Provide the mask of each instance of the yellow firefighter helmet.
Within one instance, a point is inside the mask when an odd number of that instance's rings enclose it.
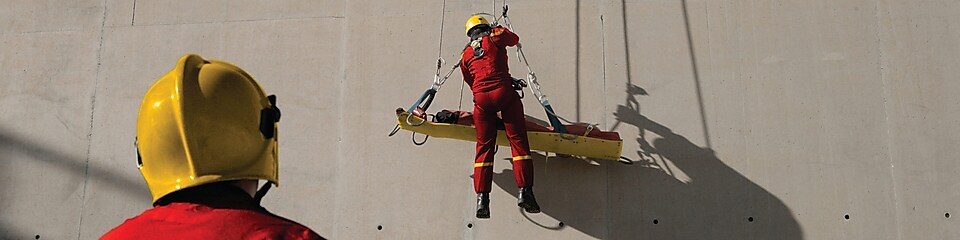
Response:
[[[248,179],[265,180],[278,185],[278,148],[277,125],[280,115],[279,109],[275,106],[276,96],[268,97],[257,81],[242,69],[228,62],[205,59],[197,55],[187,54],[180,58],[175,68],[156,81],[145,94],[138,113],[136,146],[138,153],[138,166],[148,186],[154,202],[166,195],[182,189],[214,182]]]
[[[465,31],[468,36],[471,29],[476,26],[481,25],[485,25],[490,26],[490,22],[487,19],[480,15],[472,15],[466,22],[465,27]]]

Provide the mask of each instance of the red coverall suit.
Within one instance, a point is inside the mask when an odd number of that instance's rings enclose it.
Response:
[[[474,184],[476,193],[489,193],[491,189],[493,170],[494,151],[496,146],[497,130],[497,111],[501,112],[506,133],[510,143],[513,159],[514,176],[518,187],[532,187],[534,182],[533,169],[527,136],[522,102],[518,95],[512,87],[512,78],[509,71],[506,47],[516,45],[519,41],[519,37],[507,29],[502,27],[491,28],[489,36],[482,36],[480,44],[485,53],[475,58],[473,46],[467,46],[463,53],[461,60],[462,65],[461,69],[464,81],[471,86],[474,98],[474,105],[473,118],[477,133],[477,146],[475,162]]]
[[[105,234],[101,239],[252,239],[324,239],[320,236],[303,225],[275,215],[267,211],[252,199],[249,194],[236,187],[230,186],[211,186],[203,185],[182,190],[196,190],[169,203],[159,204],[136,217],[128,219],[124,223]]]

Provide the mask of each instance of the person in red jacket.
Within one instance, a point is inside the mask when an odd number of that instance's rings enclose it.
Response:
[[[189,188],[172,193],[157,201],[152,208],[133,218],[128,219],[122,224],[105,234],[101,239],[325,239],[303,225],[271,213],[261,206],[254,198],[252,192],[241,189],[240,184],[250,182],[233,181],[211,183]],[[255,190],[256,182],[252,183]]]
[[[514,175],[519,191],[517,205],[529,213],[541,212],[533,193],[534,174],[527,137],[523,107],[520,97],[513,87],[513,79],[509,72],[506,47],[514,46],[519,43],[519,37],[505,27],[493,26],[482,16],[474,15],[466,21],[466,33],[471,39],[470,45],[463,51],[461,59],[461,71],[465,82],[470,85],[474,98],[473,119],[477,134],[477,144],[475,162],[474,185],[478,198],[476,218],[490,218],[489,195],[492,186],[493,162],[496,146],[498,118],[497,113],[499,111],[511,146]]]
[[[324,239],[305,226],[273,214],[260,205],[260,201],[272,185],[278,184],[278,141],[277,130],[280,112],[276,105],[276,96],[266,96],[261,86],[247,73],[235,65],[221,61],[204,59],[198,55],[189,54],[181,57],[175,68],[155,82],[144,96],[138,116],[136,146],[138,157],[138,167],[153,198],[153,207],[126,221],[103,235],[100,239]],[[267,180],[266,184],[258,190],[259,180]]]

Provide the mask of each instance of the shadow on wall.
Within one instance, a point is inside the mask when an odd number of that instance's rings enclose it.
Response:
[[[149,196],[145,184],[141,182],[136,182],[123,177],[111,171],[95,166],[87,166],[86,159],[78,157],[73,157],[44,147],[40,144],[34,143],[8,134],[0,133],[0,150],[8,155],[14,153],[18,153],[29,157],[29,159],[38,161],[48,164],[45,166],[51,166],[65,170],[75,175],[84,175],[113,183],[112,187],[118,188],[122,193],[138,197]],[[132,159],[130,165],[134,165]],[[9,163],[17,164],[15,162],[6,162]],[[18,165],[14,165],[10,167],[15,167]]]
[[[17,231],[7,226],[8,223],[4,222],[3,223],[3,219],[0,219],[0,239],[28,239],[26,234]]]
[[[725,164],[711,149],[698,146],[669,128],[640,114],[638,105],[629,101],[626,106],[619,106],[615,115],[620,122],[637,127],[640,134],[636,139],[640,146],[638,153],[642,157],[631,166],[607,161],[601,162],[601,166],[591,166],[576,158],[550,157],[549,163],[542,154],[535,155],[536,193],[544,213],[562,222],[561,228],[557,223],[529,223],[550,229],[561,230],[565,227],[571,227],[597,238],[610,239],[782,239],[786,240],[803,239],[801,229],[790,210],[775,196]],[[494,183],[515,197],[517,191],[512,171],[508,169],[494,176]],[[631,94],[646,95],[644,89],[630,85]],[[648,132],[657,136],[645,136]]]
[[[88,177],[111,183],[110,187],[115,188],[124,194],[145,200],[144,202],[149,202],[149,194],[144,183],[125,178],[115,173],[93,165],[88,167],[85,159],[81,157],[75,157],[47,148],[40,144],[0,131],[0,239],[19,239],[34,238],[33,232],[41,229],[16,229],[8,224],[18,220],[11,216],[3,216],[10,212],[2,210],[9,208],[32,208],[40,215],[55,214],[39,208],[43,204],[25,205],[13,205],[18,202],[23,203],[25,197],[21,197],[19,201],[14,201],[12,196],[22,195],[23,191],[42,191],[46,189],[55,189],[60,186],[49,186],[59,182],[45,181],[40,178],[33,178],[32,182],[24,183],[26,176],[16,175],[15,171],[19,169],[40,167],[45,169],[42,173],[57,174],[66,173],[72,175],[71,179],[81,179]],[[46,204],[52,204],[50,200],[40,202]],[[83,184],[77,184],[78,187],[83,189]],[[41,189],[32,189],[37,186]],[[82,193],[81,189],[76,190]]]

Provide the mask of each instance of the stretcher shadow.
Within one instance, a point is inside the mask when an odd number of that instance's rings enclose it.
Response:
[[[629,108],[621,106],[615,114],[621,122],[638,127],[641,133],[636,139],[641,147],[637,150],[641,158],[633,166],[602,160],[599,166],[588,165],[579,159],[535,154],[535,191],[543,213],[563,223],[532,223],[548,229],[559,230],[570,227],[594,237],[606,239],[803,239],[802,231],[790,210],[782,201],[723,162],[711,149],[698,146],[685,137]],[[517,193],[512,171],[508,169],[494,176],[495,184],[515,197]],[[651,132],[655,137],[644,135]]]

